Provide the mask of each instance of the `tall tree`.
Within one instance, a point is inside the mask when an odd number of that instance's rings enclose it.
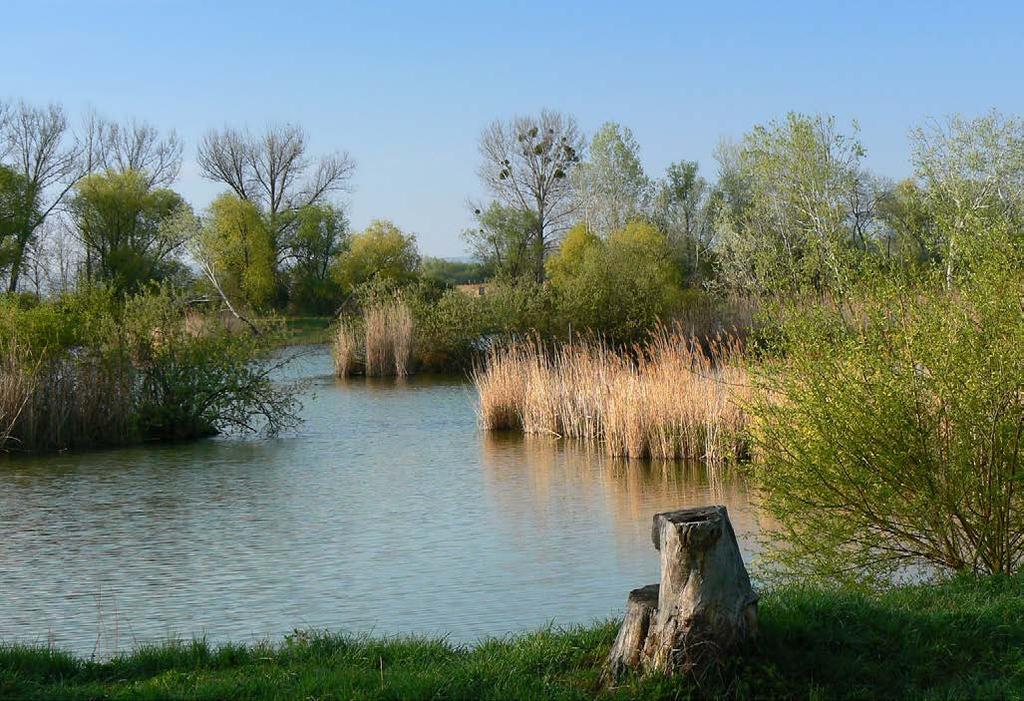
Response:
[[[245,321],[231,299],[236,299],[253,308],[264,308],[274,300],[277,289],[273,236],[264,217],[253,203],[231,193],[224,193],[211,203],[192,252],[207,279],[235,315]]]
[[[658,183],[653,210],[654,219],[665,233],[680,259],[683,267],[692,282],[700,279],[707,270],[714,244],[715,219],[722,204],[724,195],[699,174],[698,164],[694,161],[681,161],[669,165],[664,178]]]
[[[533,274],[540,280],[544,274],[544,254],[555,246],[558,235],[571,224],[578,204],[574,201],[571,175],[583,155],[584,141],[573,116],[545,110],[535,117],[518,117],[510,121],[495,120],[480,136],[479,149],[482,160],[478,173],[486,189],[503,205],[535,215]]]
[[[492,202],[486,209],[473,211],[479,225],[475,228],[464,231],[462,237],[468,246],[473,258],[487,268],[494,271],[495,276],[512,281],[525,276],[534,276],[536,260],[542,252],[538,250],[542,242],[535,234],[538,229],[536,214],[532,211],[503,206],[497,202]]]
[[[256,205],[266,218],[275,238],[275,248],[280,257],[287,256],[290,243],[289,233],[293,231],[298,211],[304,207],[324,202],[331,194],[348,189],[356,165],[348,153],[340,151],[312,161],[309,154],[306,132],[296,125],[269,126],[263,134],[254,135],[247,131],[228,128],[208,132],[199,146],[198,160],[201,171],[206,178],[226,185],[239,197]]]
[[[728,207],[719,221],[719,258],[722,275],[731,286],[758,293],[812,289],[820,292],[841,289],[848,281],[854,251],[861,247],[856,242],[857,221],[866,214],[851,208],[860,198],[851,195],[856,188],[864,187],[864,172],[860,164],[865,152],[856,136],[841,133],[833,118],[790,113],[784,121],[754,127],[735,151],[723,149],[722,180],[728,184]]]
[[[31,228],[33,221],[39,217],[38,202],[33,196],[33,191],[30,182],[25,176],[6,166],[0,165],[0,276],[5,274],[20,253],[19,242],[22,235]]]
[[[652,187],[650,179],[646,176],[639,158],[639,145],[630,129],[608,121],[601,127],[591,140],[588,159],[580,163],[574,174],[574,181],[580,214],[591,230],[601,236],[606,236],[647,212],[649,208]]]
[[[331,272],[339,256],[349,247],[348,221],[342,209],[326,204],[312,204],[299,209],[291,250],[293,258],[290,270],[291,282],[291,301],[297,308],[318,313],[330,313],[340,304],[340,289]]]
[[[948,285],[952,283],[956,273],[971,261],[974,240],[979,233],[998,229],[1020,231],[1024,226],[1024,120],[1005,117],[994,111],[982,117],[971,119],[955,116],[943,122],[933,122],[912,132],[913,159],[917,178],[923,188],[939,239]]]
[[[48,216],[57,208],[83,173],[79,146],[71,136],[66,115],[62,107],[54,103],[40,108],[21,102],[0,111],[0,152],[7,166],[23,178],[24,187],[20,188],[22,201],[19,207],[21,211],[33,213],[28,220],[8,241],[10,259],[7,274],[9,292],[17,290],[27,248]]]
[[[161,281],[182,269],[177,256],[186,242],[186,230],[176,225],[175,218],[188,209],[182,198],[170,189],[152,187],[146,174],[130,169],[123,172],[110,171],[87,176],[77,183],[69,208],[85,253],[86,275],[91,279],[103,281],[122,291],[135,292],[151,281]]]

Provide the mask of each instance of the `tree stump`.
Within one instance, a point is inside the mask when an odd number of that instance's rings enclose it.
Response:
[[[655,514],[652,533],[655,548],[660,551],[661,582],[634,590],[629,595],[624,619],[608,661],[608,673],[617,677],[628,669],[657,670],[670,674],[699,672],[733,652],[756,632],[757,596],[752,589],[726,508],[722,506],[711,506]]]

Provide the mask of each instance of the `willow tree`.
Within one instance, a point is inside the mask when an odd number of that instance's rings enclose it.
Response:
[[[650,207],[653,186],[643,169],[639,156],[639,145],[630,129],[608,121],[595,133],[590,143],[588,158],[579,164],[574,173],[575,192],[581,217],[592,231],[603,237],[624,227],[631,221],[647,213]]]
[[[719,149],[728,205],[718,223],[720,274],[730,286],[754,293],[814,291],[819,293],[842,288],[850,282],[850,264],[858,247],[857,236],[870,212],[859,192],[867,188],[862,162],[865,152],[857,137],[856,124],[851,134],[841,133],[834,118],[791,113],[783,120],[755,127],[734,149]]]

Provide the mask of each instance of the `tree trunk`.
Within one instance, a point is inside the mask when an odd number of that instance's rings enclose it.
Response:
[[[700,673],[736,650],[756,632],[757,596],[752,589],[725,506],[713,506],[655,514],[652,535],[654,544],[661,554],[661,585],[649,585],[630,593],[623,623],[608,662],[608,673],[617,676],[627,669],[656,670],[668,673]]]

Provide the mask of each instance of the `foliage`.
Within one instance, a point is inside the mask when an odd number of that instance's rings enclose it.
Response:
[[[614,231],[622,228],[648,210],[652,191],[652,183],[644,172],[639,156],[639,145],[630,129],[613,122],[607,122],[593,136],[590,144],[589,157],[576,168],[573,178],[582,218],[589,228],[602,237]]]
[[[674,248],[684,275],[691,285],[710,279],[713,274],[716,220],[723,203],[723,193],[700,176],[697,161],[683,161],[670,164],[663,180],[658,183],[653,205],[652,218],[668,237]]]
[[[275,341],[269,327],[260,336],[235,332],[219,318],[198,319],[196,310],[188,314],[182,297],[169,289],[123,298],[108,288],[90,288],[30,307],[6,300],[0,302],[0,451],[45,451],[128,444],[144,440],[177,440],[236,430],[279,430],[295,421],[294,388],[271,381],[276,364],[261,359]]]
[[[936,122],[912,132],[913,160],[917,177],[933,226],[929,229],[932,249],[941,254],[948,284],[989,248],[989,234],[1008,230],[1020,232],[1024,223],[1024,120],[1005,117],[994,111],[982,117],[968,120],[955,115],[944,123]],[[1018,232],[1016,245],[1020,245],[1021,236]]]
[[[152,188],[143,172],[131,170],[121,172],[110,171],[85,177],[76,186],[70,209],[86,258],[85,276],[92,281],[106,283],[119,292],[137,292],[149,283],[165,280],[182,269],[176,255],[186,242],[181,228],[174,226],[174,218],[187,206],[178,194],[166,188]]]
[[[474,259],[484,266],[493,271],[495,277],[505,280],[515,280],[521,277],[534,275],[537,258],[543,258],[542,241],[537,235],[539,221],[535,212],[505,206],[493,201],[485,210],[474,209],[479,227],[464,231],[462,237]]]
[[[480,282],[494,276],[494,269],[488,265],[477,262],[467,262],[429,256],[424,256],[421,261],[420,270],[420,277],[424,281],[442,288],[462,284]]]
[[[265,308],[274,300],[277,290],[277,269],[273,234],[264,218],[254,204],[231,194],[222,194],[211,203],[198,243],[199,257],[206,262],[229,297],[241,299],[246,305],[259,309]]]
[[[884,580],[896,572],[962,571],[1008,573],[1019,570],[1024,551],[1024,506],[1020,488],[1022,432],[1024,428],[1024,365],[1019,361],[1024,332],[1022,260],[1009,243],[979,259],[956,291],[945,288],[942,275],[919,284],[884,281],[837,308],[783,314],[776,348],[783,356],[765,367],[760,400],[751,407],[757,418],[758,476],[777,532],[788,544],[775,553],[786,571],[827,576]]]
[[[404,232],[391,222],[384,220],[375,220],[362,232],[353,236],[349,250],[339,258],[335,270],[335,277],[345,290],[351,291],[360,286],[376,281],[402,285],[415,281],[420,262],[415,236]]]
[[[332,267],[349,246],[348,222],[343,211],[329,204],[314,204],[302,207],[298,212],[295,230],[289,245],[292,258],[289,273],[291,279],[290,292],[290,303],[293,308],[317,314],[329,314],[334,312],[341,303],[342,288],[332,274]]]
[[[611,234],[606,242],[578,230],[564,242],[565,248],[549,262],[553,286],[566,322],[580,330],[589,329],[601,332],[614,341],[630,341],[639,339],[660,321],[667,319],[678,304],[680,291],[679,274],[668,240],[654,225],[637,221]]]
[[[34,221],[40,217],[38,197],[34,194],[30,180],[13,169],[0,165],[0,276],[5,275],[16,259],[19,246],[20,237],[24,236],[26,231],[31,231]]]
[[[755,127],[734,152],[722,151],[721,165],[732,191],[731,206],[725,209],[719,224],[721,280],[728,286],[752,293],[795,294],[808,290],[817,292],[842,290],[850,281],[855,249],[866,247],[863,237],[865,188],[869,187],[860,164],[865,152],[856,137],[839,133],[834,119],[790,113],[784,121]]]

